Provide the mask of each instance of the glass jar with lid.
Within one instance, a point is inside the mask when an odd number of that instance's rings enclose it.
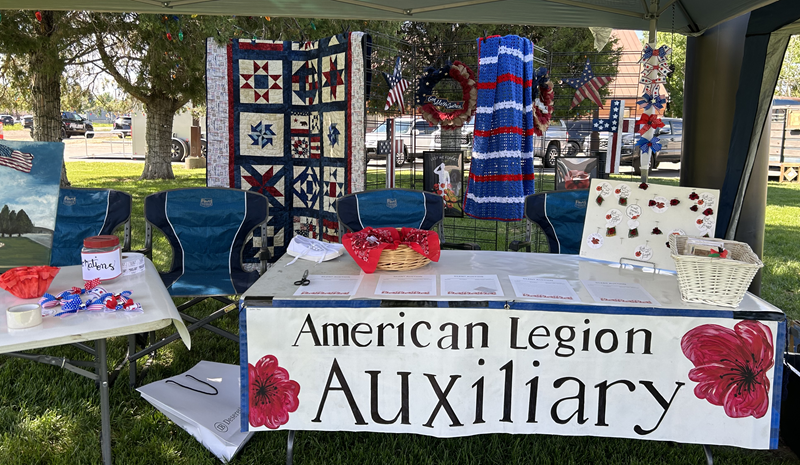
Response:
[[[84,239],[84,246],[81,252],[82,262],[82,272],[84,281],[98,278],[102,281],[106,281],[117,278],[122,272],[122,268],[121,251],[118,237],[113,235],[102,235],[89,237]]]

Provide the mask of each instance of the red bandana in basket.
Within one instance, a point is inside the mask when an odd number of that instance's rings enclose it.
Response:
[[[399,231],[395,228],[375,228],[367,227],[360,231],[348,233],[343,236],[342,243],[348,252],[365,273],[372,273],[376,270],[381,254],[384,249],[392,250],[397,249],[399,245],[404,244],[434,262],[438,261],[440,254],[440,245],[438,235],[433,231],[423,230],[412,228],[403,228]]]

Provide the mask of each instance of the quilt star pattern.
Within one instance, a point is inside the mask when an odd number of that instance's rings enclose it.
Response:
[[[293,235],[298,234],[328,241],[338,241],[335,200],[345,194],[364,190],[365,167],[364,142],[365,69],[369,69],[368,55],[369,37],[362,32],[353,32],[313,41],[296,42],[285,41],[234,39],[224,46],[211,39],[207,40],[207,182],[209,186],[237,188],[259,192],[268,198],[270,215],[266,238],[255,237],[248,242],[250,249],[244,252],[254,257],[259,243],[267,244],[273,262],[284,254]]]

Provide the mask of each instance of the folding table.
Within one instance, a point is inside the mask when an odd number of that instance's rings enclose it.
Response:
[[[28,359],[57,366],[94,380],[98,385],[100,393],[101,419],[101,441],[103,462],[108,465],[112,464],[109,398],[109,376],[107,368],[106,338],[118,336],[129,336],[159,329],[174,323],[188,349],[191,345],[190,336],[156,269],[150,260],[146,260],[146,270],[142,273],[121,277],[101,285],[109,292],[119,293],[125,290],[132,291],[132,299],[142,305],[143,312],[82,312],[61,317],[47,316],[41,325],[31,328],[18,330],[8,329],[5,309],[15,305],[38,302],[38,299],[20,299],[4,290],[0,290],[0,354]],[[77,361],[45,355],[25,354],[16,352],[55,346],[71,343],[94,357],[95,362]],[[80,266],[68,266],[61,269],[48,290],[53,295],[84,283]],[[85,341],[94,341],[94,347],[86,346]],[[93,373],[82,367],[95,368]]]
[[[318,264],[302,260],[285,268],[289,256],[279,260],[241,297],[240,342],[243,430],[289,429],[290,447],[296,430],[397,432],[449,437],[500,432],[631,438],[701,444],[710,458],[709,444],[762,449],[777,448],[786,318],[782,311],[748,292],[737,309],[682,301],[675,274],[655,273],[573,255],[444,250],[438,263],[406,272],[380,272],[365,276],[349,255]],[[294,295],[305,268],[312,285],[324,275],[364,275],[354,296]],[[436,295],[375,295],[384,278],[403,275],[434,276]],[[517,294],[510,276],[566,281],[578,298],[557,300],[550,291]],[[490,295],[491,286],[480,286],[485,294],[445,294],[446,275],[466,283],[476,275],[496,275],[503,295]],[[608,292],[596,300],[598,283],[607,291],[621,285],[642,289],[658,302]],[[262,391],[263,386],[276,386],[281,397]],[[709,374],[719,365],[728,371]],[[280,372],[280,384],[272,384]]]

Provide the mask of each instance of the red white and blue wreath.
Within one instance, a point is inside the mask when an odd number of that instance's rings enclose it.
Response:
[[[539,136],[542,136],[549,126],[553,111],[554,93],[553,84],[549,78],[549,74],[546,68],[542,67],[535,71],[536,84],[533,88],[534,108],[534,133]]]
[[[432,125],[441,124],[443,130],[460,128],[475,114],[477,99],[477,87],[473,71],[461,62],[456,61],[451,65],[446,65],[438,70],[431,67],[427,68],[424,74],[420,77],[417,90],[417,103],[420,107],[421,116]],[[433,95],[433,88],[443,79],[448,77],[453,79],[461,85],[463,101],[459,102],[450,101]],[[440,111],[437,106],[443,108]]]

